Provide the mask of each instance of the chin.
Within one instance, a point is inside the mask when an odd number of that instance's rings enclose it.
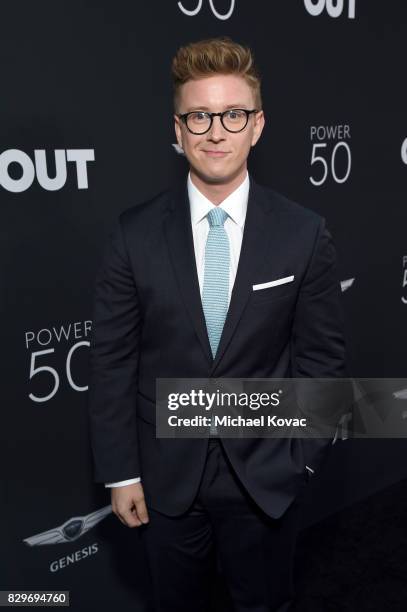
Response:
[[[233,172],[228,171],[220,169],[217,172],[212,169],[208,170],[204,169],[194,169],[200,176],[203,181],[210,183],[220,183],[225,182],[229,180],[233,174]]]

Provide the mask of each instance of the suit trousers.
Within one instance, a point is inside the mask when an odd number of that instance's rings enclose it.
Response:
[[[152,581],[154,612],[208,612],[210,608],[210,599],[217,564],[232,599],[234,612],[284,612],[289,610],[293,599],[293,565],[295,545],[299,527],[301,506],[299,499],[294,500],[282,517],[274,519],[261,510],[242,485],[229,461],[219,438],[210,438],[205,466],[197,494],[190,508],[182,515],[170,517],[149,508],[149,523],[139,528],[140,538],[144,546]]]

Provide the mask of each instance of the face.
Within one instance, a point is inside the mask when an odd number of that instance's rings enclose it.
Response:
[[[178,144],[182,147],[191,167],[191,172],[195,172],[202,180],[208,183],[227,183],[246,170],[247,166],[247,158],[251,148],[255,145],[261,134],[264,124],[264,115],[262,111],[250,114],[246,128],[242,132],[232,133],[226,130],[221,123],[219,116],[213,118],[213,122],[210,130],[204,134],[198,135],[190,133],[183,121],[174,115],[176,133]],[[230,108],[241,108],[250,110],[256,108],[252,89],[240,75],[215,75],[206,78],[191,80],[182,85],[180,92],[180,100],[178,112],[182,114],[194,110],[213,112],[220,112]]]

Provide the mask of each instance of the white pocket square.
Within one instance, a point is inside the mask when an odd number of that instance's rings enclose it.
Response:
[[[289,276],[278,279],[264,283],[258,284],[252,286],[254,291],[264,289],[271,287],[276,286],[290,282],[294,280],[294,275],[290,275],[292,276]]]

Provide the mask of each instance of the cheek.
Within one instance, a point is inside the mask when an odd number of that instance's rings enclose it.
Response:
[[[193,155],[197,155],[199,152],[199,148],[200,144],[198,141],[190,139],[191,138],[186,137],[184,140],[185,148]]]
[[[236,144],[234,148],[234,157],[239,159],[247,157],[248,153],[250,149],[250,140],[245,137],[246,138],[242,138],[239,142],[236,142]]]

